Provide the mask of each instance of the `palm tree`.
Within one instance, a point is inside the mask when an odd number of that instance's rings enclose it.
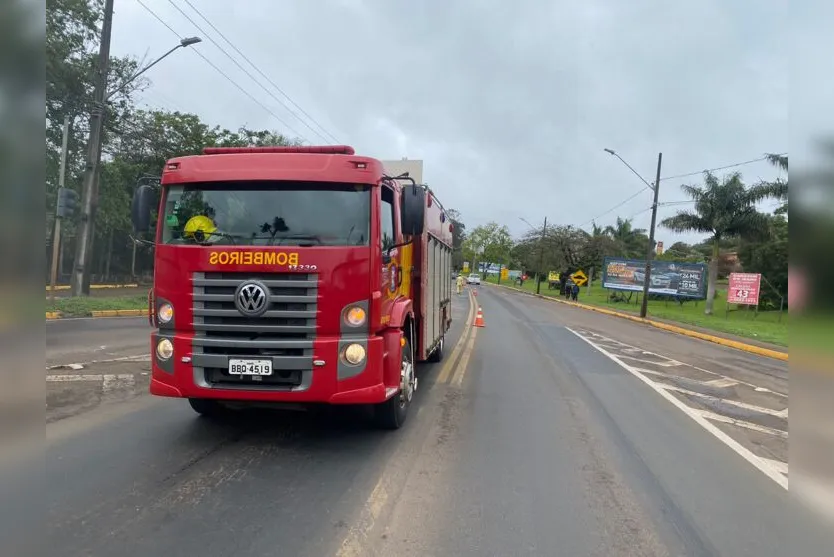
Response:
[[[645,229],[633,228],[631,219],[623,219],[618,216],[615,227],[610,225],[605,228],[605,234],[617,242],[623,251],[624,255],[629,257],[640,256],[645,250],[647,238]]]
[[[746,188],[738,172],[725,176],[720,182],[713,174],[706,172],[704,179],[704,186],[681,185],[682,190],[694,200],[694,210],[681,212],[662,221],[660,225],[679,233],[686,232],[706,233],[712,235],[706,240],[712,244],[712,256],[709,262],[709,278],[705,314],[712,314],[717,276],[720,244],[723,240],[742,239],[754,241],[765,239],[769,231],[767,216],[757,211],[755,205],[761,198],[761,192],[756,188]]]
[[[788,212],[788,180],[783,180],[778,177],[775,181],[771,182],[762,181],[753,189],[759,193],[761,198],[775,198],[783,203],[775,212],[777,214],[784,214]],[[767,154],[766,156],[769,162],[787,174],[788,172],[788,156],[779,154]]]

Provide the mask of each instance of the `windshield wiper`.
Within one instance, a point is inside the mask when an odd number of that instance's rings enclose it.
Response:
[[[316,242],[319,245],[323,245],[323,241],[321,239],[318,235],[310,234],[299,233],[295,234],[275,236],[274,239],[279,241],[279,245],[283,244],[285,240],[310,241]]]

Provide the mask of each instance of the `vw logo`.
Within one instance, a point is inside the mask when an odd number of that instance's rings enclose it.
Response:
[[[242,283],[237,289],[235,296],[235,304],[239,312],[246,316],[253,317],[257,317],[263,314],[267,309],[269,305],[269,291],[267,287],[258,282],[251,281]]]

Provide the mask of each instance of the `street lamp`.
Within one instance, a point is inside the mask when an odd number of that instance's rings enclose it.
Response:
[[[202,42],[202,38],[194,36],[196,37],[187,37],[182,39],[179,44],[178,44],[126,80],[114,90],[106,95],[105,100],[106,101],[110,100],[113,96],[144,73],[178,49],[183,48]]]
[[[538,268],[533,279],[536,281],[536,294],[539,295],[541,282],[538,275],[543,265],[543,260],[545,247],[544,245],[547,227],[547,217],[545,217],[540,240],[540,248]],[[525,219],[522,217],[518,217],[535,231],[537,229]]]
[[[651,184],[646,180],[619,155],[612,149],[605,148],[604,151],[616,157],[647,185],[648,188],[653,190],[653,200],[646,262],[644,275],[643,294],[640,313],[640,318],[646,318],[651,269],[651,263],[654,253],[654,241],[658,201],[659,187],[662,159],[662,153],[658,154],[656,178],[654,185]]]
[[[201,42],[199,37],[182,38],[177,45],[126,80],[108,95],[106,91],[113,4],[113,0],[107,0],[105,6],[105,16],[103,24],[98,66],[99,70],[94,91],[93,105],[90,116],[90,131],[82,190],[82,214],[78,229],[75,259],[71,279],[72,296],[80,296],[89,291],[85,284],[92,249],[95,211],[98,194],[98,169],[101,158],[102,131],[107,101],[123,88],[176,50]]]

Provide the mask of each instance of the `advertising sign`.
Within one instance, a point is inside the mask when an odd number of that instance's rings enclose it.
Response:
[[[730,273],[729,280],[727,304],[758,305],[761,280],[761,274],[755,273]]]
[[[652,261],[649,292],[655,294],[702,299],[706,296],[707,269],[705,264],[695,263],[680,263],[669,261]],[[615,257],[606,257],[604,261],[602,281],[603,288],[631,291],[642,291],[645,277],[645,260],[637,260]]]

